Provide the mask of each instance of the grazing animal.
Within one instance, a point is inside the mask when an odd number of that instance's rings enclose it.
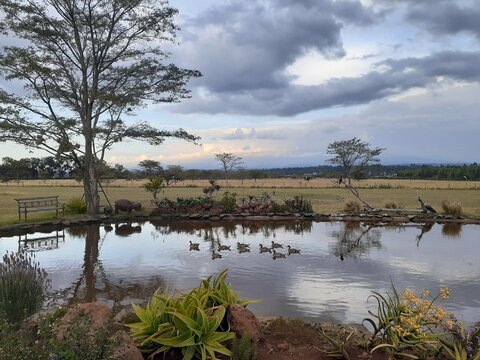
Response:
[[[250,245],[245,243],[241,243],[237,242],[237,249],[246,248],[250,248]]]
[[[288,254],[290,255],[291,254],[298,254],[300,253],[300,249],[291,248],[291,246],[289,245],[287,246],[288,250]]]
[[[219,245],[218,247],[218,251],[226,250],[231,251],[230,246],[224,245]]]
[[[223,255],[214,252],[212,252],[212,260],[218,259],[223,257],[221,256]]]
[[[274,249],[273,251],[272,257],[275,261],[275,259],[282,258],[286,258],[286,255],[282,253],[277,253]]]
[[[271,241],[272,245],[271,247],[272,249],[279,248],[283,248],[283,245],[279,243],[275,243],[274,241]]]
[[[140,203],[138,202],[131,201],[126,199],[121,199],[116,201],[115,200],[114,206],[115,214],[118,214],[118,211],[124,211],[129,213],[133,210],[141,210],[142,207]]]
[[[198,243],[192,243],[192,241],[190,241],[190,249],[189,249],[190,251],[193,250],[199,251],[200,250],[199,247],[200,244]]]
[[[260,252],[260,253],[269,252],[269,253],[271,252],[271,248],[266,247],[261,244],[259,244]]]

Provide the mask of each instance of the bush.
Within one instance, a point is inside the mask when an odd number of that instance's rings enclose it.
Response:
[[[285,199],[284,202],[285,204],[291,211],[296,212],[309,213],[313,213],[313,209],[310,200],[304,199],[303,200],[303,196],[294,196],[294,198],[292,199]]]
[[[11,323],[15,323],[31,315],[40,309],[42,305],[50,283],[47,277],[47,272],[34,261],[34,256],[24,252],[12,253],[8,253],[3,256],[3,263],[0,264],[0,317]]]
[[[256,360],[256,344],[252,343],[251,339],[248,335],[244,335],[241,339],[236,339],[233,341],[232,352],[232,360]]]
[[[152,195],[154,199],[154,201],[157,200],[158,193],[162,191],[166,186],[166,184],[164,178],[160,176],[152,176],[154,177],[150,177],[148,182],[144,184],[144,189],[148,192],[152,193]]]
[[[361,208],[359,203],[357,201],[353,200],[349,200],[345,202],[344,208],[343,210],[348,213],[356,213],[360,212]]]
[[[398,209],[400,208],[398,204],[396,202],[392,201],[387,201],[385,204],[385,208],[390,209]]]
[[[443,200],[441,205],[443,210],[444,214],[448,215],[457,216],[461,216],[463,212],[462,207],[460,202],[451,201],[447,200]]]
[[[78,197],[73,197],[75,198],[72,198],[66,203],[65,208],[67,213],[72,214],[82,214],[86,213],[87,209],[86,203],[85,202],[82,198]]]
[[[223,195],[221,200],[221,204],[223,205],[225,214],[226,213],[232,213],[234,210],[236,203],[236,198],[237,194],[233,192],[233,193],[228,192],[230,191],[226,191]]]

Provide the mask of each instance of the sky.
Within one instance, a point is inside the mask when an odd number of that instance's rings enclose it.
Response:
[[[113,147],[106,158],[110,164],[120,163],[130,168],[145,159],[155,159],[163,165],[181,165],[187,168],[216,168],[215,153],[229,152],[242,157],[245,168],[264,168],[319,165],[327,163],[326,148],[330,142],[358,137],[376,147],[386,148],[380,157],[383,164],[430,163],[465,163],[479,161],[480,144],[480,0],[202,0],[171,0],[170,5],[179,9],[177,22],[181,27],[178,46],[167,48],[171,53],[171,61],[183,67],[200,70],[203,76],[190,82],[191,98],[177,104],[153,105],[137,111],[135,120],[145,120],[158,127],[171,130],[180,127],[202,138],[199,145],[169,140],[158,148],[135,142],[124,142]],[[0,155],[13,157],[46,156],[43,152],[30,154],[20,146],[0,144]]]

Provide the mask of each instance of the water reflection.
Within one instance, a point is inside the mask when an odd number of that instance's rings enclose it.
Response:
[[[209,222],[205,221],[169,222],[164,221],[152,223],[123,223],[102,226],[94,225],[68,229],[59,247],[37,253],[37,259],[47,270],[52,280],[52,287],[71,302],[100,301],[113,306],[140,302],[148,298],[157,288],[185,290],[197,285],[199,280],[229,268],[229,282],[247,298],[262,298],[262,302],[252,305],[252,310],[260,314],[294,317],[315,320],[334,320],[344,322],[360,322],[367,314],[367,299],[373,289],[382,292],[388,289],[392,280],[399,290],[408,287],[418,290],[424,288],[434,291],[443,286],[452,288],[452,297],[446,307],[468,322],[480,319],[480,267],[476,250],[479,244],[478,226],[449,227],[429,224],[413,224],[385,227],[364,223],[321,223],[296,221],[268,222]],[[0,239],[0,251],[16,251],[18,247],[17,237]],[[286,257],[274,257],[272,244],[282,244],[283,248],[275,249]],[[301,250],[300,254],[288,254],[288,247]],[[190,250],[190,243],[198,245],[198,250]]]
[[[461,236],[462,224],[458,223],[444,223],[442,227],[442,234],[447,237],[454,238],[458,238]]]
[[[371,248],[375,248],[380,249],[382,246],[380,239],[381,239],[381,233],[377,228],[379,227],[373,224],[365,225],[360,222],[345,222],[342,230],[336,230],[331,232],[331,237],[335,238],[337,241],[330,246],[330,252],[336,257],[343,261],[347,258],[357,258],[368,253]]]

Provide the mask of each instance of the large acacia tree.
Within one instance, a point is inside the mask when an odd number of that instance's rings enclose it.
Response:
[[[164,43],[174,43],[178,27],[172,22],[177,10],[168,6],[168,2],[157,0],[0,0],[0,29],[18,45],[4,46],[0,54],[0,73],[6,80],[12,80],[10,88],[16,89],[20,83],[25,87],[17,92],[0,88],[0,141],[10,141],[32,148],[42,149],[53,155],[72,159],[81,168],[88,213],[93,216],[99,212],[99,198],[97,190],[97,169],[104,160],[106,151],[114,144],[128,138],[147,142],[154,145],[161,144],[168,136],[193,141],[198,139],[183,130],[167,131],[155,128],[143,121],[132,124],[125,123],[125,116],[134,114],[133,109],[153,103],[176,102],[189,96],[185,86],[190,78],[201,76],[198,71],[183,69],[167,62],[169,54],[164,51]]]
[[[327,160],[329,163],[341,166],[343,170],[343,178],[350,184],[352,173],[355,169],[360,170],[368,165],[380,162],[379,155],[386,149],[377,147],[373,149],[370,144],[355,137],[349,140],[336,141],[328,145],[327,150],[327,154],[334,156]]]

